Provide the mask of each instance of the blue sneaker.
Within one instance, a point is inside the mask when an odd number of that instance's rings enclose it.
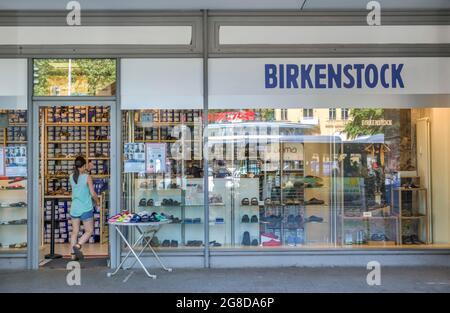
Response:
[[[142,218],[141,220],[141,216],[137,214],[133,214],[133,215],[130,220],[130,223],[137,223],[141,222]]]
[[[287,244],[290,246],[294,246],[296,245],[294,236],[290,236],[292,235],[288,236],[287,240]]]

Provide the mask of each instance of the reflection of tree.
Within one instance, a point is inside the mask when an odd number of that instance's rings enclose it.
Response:
[[[273,109],[261,109],[259,110],[262,120],[265,121],[271,121],[275,120],[275,110]]]
[[[100,90],[109,86],[115,82],[116,78],[116,67],[115,60],[109,59],[76,59],[76,65],[79,69],[79,71],[75,73],[75,76],[86,76],[88,83],[88,95],[95,95]]]
[[[116,80],[116,62],[112,59],[74,59],[72,62],[72,84],[77,81],[87,80],[88,90],[86,95],[93,96],[97,95],[98,91],[112,85]],[[54,80],[61,77],[68,77],[68,59],[40,59],[35,61],[34,66],[34,94],[38,96],[47,96],[51,94],[49,87]],[[75,93],[79,93],[78,89]]]
[[[384,119],[384,109],[350,109],[350,115],[352,119],[346,124],[344,131],[347,135],[349,139],[355,138],[359,136],[368,135],[372,135],[376,134],[383,133],[385,126],[366,126],[362,125],[364,120],[377,120]]]
[[[56,59],[39,59],[34,62],[34,94],[38,96],[44,96],[49,95],[49,77],[57,75],[57,76],[64,75],[64,71],[60,69],[56,69],[50,64],[59,61]]]
[[[255,114],[255,118],[256,120],[265,121],[274,121],[275,119],[275,110],[273,109],[253,109],[255,110],[249,109],[238,109],[234,110],[228,109],[213,109],[209,110],[209,114],[214,114],[226,112],[244,112],[253,111]]]

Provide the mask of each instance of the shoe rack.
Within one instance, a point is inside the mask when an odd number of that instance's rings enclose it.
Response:
[[[202,110],[136,110],[125,115],[123,120],[124,130],[124,142],[145,143],[166,143],[166,154],[170,162],[165,173],[139,175],[135,173],[125,173],[125,189],[124,198],[126,202],[126,208],[133,212],[146,211],[150,213],[154,211],[168,214],[178,218],[179,222],[170,224],[160,230],[157,236],[163,247],[190,247],[189,243],[202,241],[204,237],[203,232],[204,219],[203,202],[203,193],[199,193],[200,197],[193,199],[185,186],[198,186],[203,189],[203,182],[201,171],[203,167],[202,160],[194,160],[194,152],[202,150]],[[189,146],[192,153],[191,160],[174,157],[170,150],[173,144],[181,139],[184,147]],[[165,203],[164,199],[175,201],[175,203]],[[171,244],[167,246],[161,243],[168,240]],[[141,205],[141,199],[146,199],[146,205]],[[188,130],[183,133],[183,138],[179,130]],[[192,170],[193,166],[200,170]],[[147,202],[152,199],[152,203]]]
[[[295,245],[304,243],[304,224],[295,220],[299,216],[304,217],[305,186],[303,180],[305,174],[304,167],[304,155],[300,153],[298,159],[294,160],[286,159],[284,153],[286,146],[285,142],[280,144],[278,160],[275,161],[275,166],[264,164],[261,169],[260,182],[260,193],[262,196],[262,203],[260,207],[260,233],[272,234],[278,237],[280,246],[288,244],[288,238],[297,238]]]
[[[189,131],[186,131],[182,141],[183,145],[190,146],[191,150],[191,161],[189,163],[201,169],[203,164],[201,160],[195,160],[194,157],[195,152],[201,152],[202,146],[202,110],[140,110],[135,112],[131,122],[133,125],[133,136],[132,141],[138,143],[162,143],[172,144],[181,139],[181,135],[180,130],[185,129]],[[176,177],[182,171],[184,175],[188,170],[186,162],[178,162],[172,156],[171,161],[172,176]],[[170,156],[170,152],[166,155]]]
[[[398,235],[399,221],[397,214],[393,213],[391,204],[372,204],[367,200],[365,178],[359,177],[343,177],[337,184],[336,192],[337,197],[342,204],[338,212],[338,216],[340,220],[338,232],[338,242],[344,246],[355,245],[384,246],[392,246],[400,243]]]
[[[416,186],[392,186],[391,193],[391,205],[393,212],[398,219],[398,237],[397,242],[404,244],[402,245],[423,244],[430,244],[429,229],[429,215],[427,203],[427,189],[420,187],[420,183]]]
[[[92,106],[61,106],[59,107],[46,107],[41,109],[40,123],[41,137],[41,156],[42,189],[45,203],[44,226],[44,241],[48,242],[48,213],[49,205],[44,197],[50,198],[61,197],[58,205],[59,209],[57,222],[64,223],[69,223],[70,198],[71,192],[69,177],[73,171],[75,158],[82,155],[88,163],[92,161],[93,167],[91,174],[96,192],[104,198],[98,212],[94,212],[95,231],[92,242],[105,242],[107,237],[107,227],[101,224],[105,221],[104,216],[108,209],[108,189],[110,174],[110,107]],[[63,243],[68,242],[68,238],[58,238],[57,243]],[[66,229],[71,227],[66,225]]]
[[[27,177],[14,177],[0,176],[0,251],[23,251],[27,246]],[[0,143],[3,148],[10,147],[26,147],[27,141],[27,111],[23,110],[0,110],[0,114],[3,118],[5,124],[0,132]]]

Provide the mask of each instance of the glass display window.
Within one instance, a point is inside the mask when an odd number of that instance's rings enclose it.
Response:
[[[27,246],[27,226],[28,222],[27,209],[28,178],[27,173],[28,168],[27,159],[27,131],[28,123],[26,110],[2,110],[0,112],[0,253],[26,252]]]

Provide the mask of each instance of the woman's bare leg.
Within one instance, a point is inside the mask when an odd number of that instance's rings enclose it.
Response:
[[[72,218],[72,224],[71,241],[71,247],[72,247],[77,244],[78,240],[78,236],[80,227],[80,219],[76,218]]]
[[[83,221],[84,229],[84,233],[80,238],[78,242],[81,245],[87,242],[92,235],[94,230],[94,223],[93,219],[91,219]]]

